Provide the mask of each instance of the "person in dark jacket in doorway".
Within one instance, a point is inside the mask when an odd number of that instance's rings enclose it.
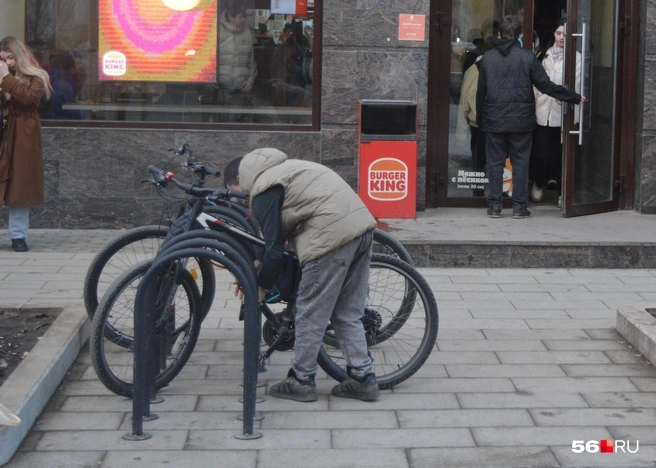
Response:
[[[519,38],[522,32],[522,23],[514,16],[506,16],[499,25],[499,38],[493,42],[494,49],[484,54],[480,64],[476,102],[478,127],[486,133],[486,151],[490,188],[488,216],[492,218],[501,218],[503,171],[506,157],[510,156],[513,169],[513,218],[521,219],[530,217],[531,213],[528,207],[528,168],[531,151],[533,130],[536,124],[534,86],[542,93],[562,101],[579,105],[586,98],[552,82],[539,61],[532,52],[521,48]]]

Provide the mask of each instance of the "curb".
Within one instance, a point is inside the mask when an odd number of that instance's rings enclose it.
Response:
[[[0,402],[21,419],[19,426],[0,426],[0,467],[9,461],[56,390],[88,339],[90,331],[90,323],[84,307],[80,305],[73,306],[53,307],[41,306],[37,308],[58,308],[63,309],[59,316],[31,351],[0,388]]]
[[[656,318],[648,311],[655,310],[656,305],[652,303],[642,303],[638,304],[630,304],[619,308],[616,317],[616,327],[618,332],[652,364],[652,366],[656,366]]]

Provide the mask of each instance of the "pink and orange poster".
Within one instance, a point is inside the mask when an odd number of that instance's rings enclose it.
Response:
[[[99,0],[99,80],[134,81],[201,82],[217,82],[217,0]]]

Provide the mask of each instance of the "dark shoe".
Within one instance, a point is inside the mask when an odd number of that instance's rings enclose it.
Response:
[[[29,250],[29,249],[26,243],[25,239],[17,238],[19,239],[12,239],[12,247],[13,251],[18,252],[25,252]]]
[[[500,203],[490,203],[489,207],[487,211],[487,216],[491,218],[501,218],[501,214],[502,208]]]
[[[358,379],[353,376],[349,376],[345,381],[333,387],[331,394],[336,397],[358,399],[364,401],[374,401],[379,397],[380,391],[374,374],[368,374],[361,379]]]
[[[285,380],[271,386],[269,390],[269,395],[279,398],[292,400],[302,402],[312,402],[317,400],[316,385],[313,378],[305,382],[299,381],[296,377],[294,370],[290,369],[288,376]]]
[[[512,218],[517,219],[523,219],[531,217],[531,212],[526,206],[520,207],[519,205],[515,205],[513,208],[513,213]]]

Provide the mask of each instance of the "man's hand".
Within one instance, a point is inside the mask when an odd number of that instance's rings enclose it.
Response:
[[[235,281],[235,282],[232,283],[235,285],[234,295],[240,300],[243,301],[244,297],[244,293],[243,289],[239,283]]]
[[[234,294],[238,299],[243,301],[244,297],[244,291],[240,284],[238,282],[234,282],[235,287]],[[258,286],[258,303],[262,303],[264,300],[266,296],[267,292],[268,291]]]

